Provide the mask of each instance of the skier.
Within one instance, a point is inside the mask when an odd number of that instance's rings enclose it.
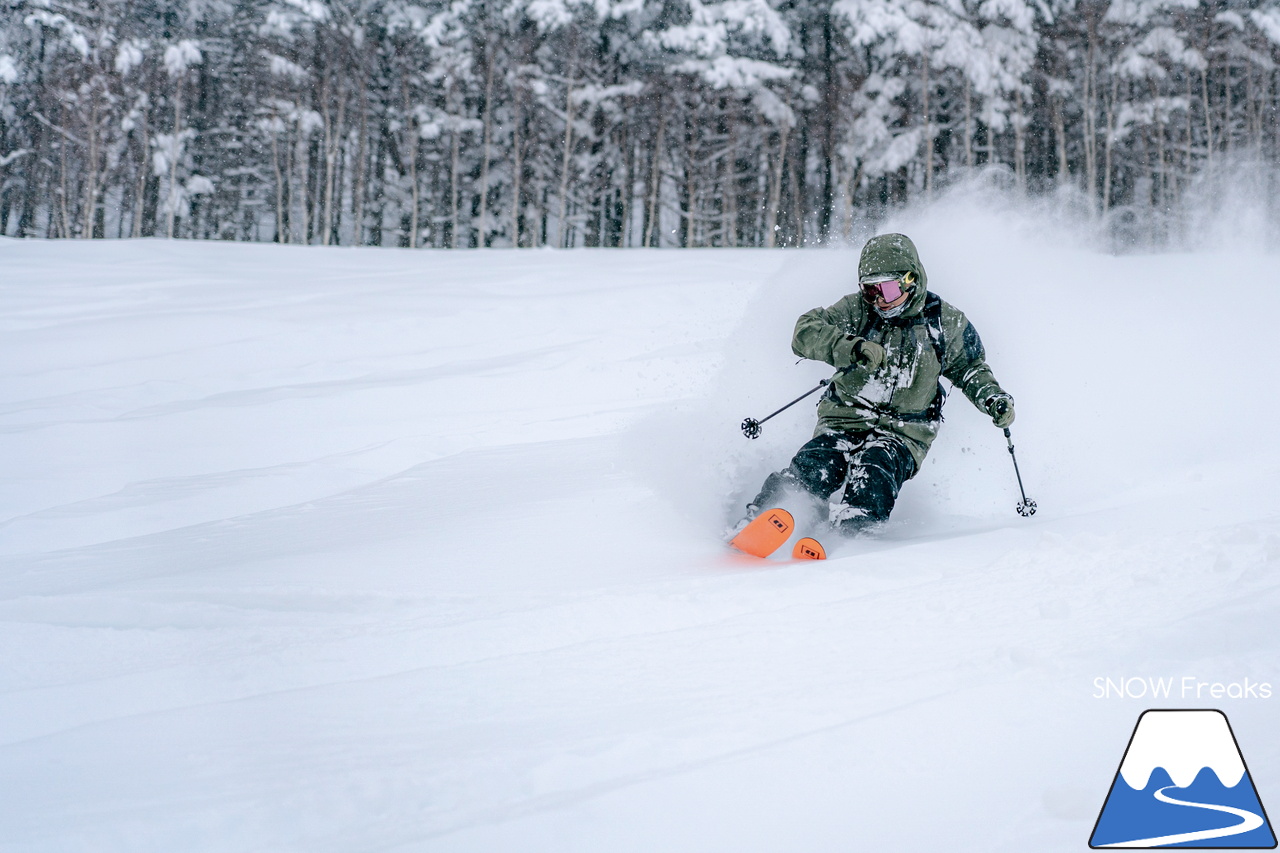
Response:
[[[913,242],[903,234],[886,234],[870,239],[861,252],[858,271],[860,292],[848,295],[830,307],[813,309],[798,318],[791,345],[795,355],[832,364],[837,370],[818,406],[818,422],[813,438],[800,448],[785,470],[770,475],[748,507],[744,524],[791,492],[809,496],[816,510],[840,533],[853,536],[889,518],[902,484],[918,472],[940,425],[945,394],[939,379],[944,376],[1002,429],[1014,421],[1014,399],[1000,387],[986,362],[984,349],[976,330],[961,312],[927,290],[928,280]]]

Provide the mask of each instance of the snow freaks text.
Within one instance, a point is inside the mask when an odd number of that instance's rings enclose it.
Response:
[[[1242,680],[1229,682],[1205,681],[1193,676],[1171,677],[1145,677],[1134,676],[1121,678],[1099,677],[1093,679],[1093,698],[1098,699],[1216,699],[1268,699],[1272,697],[1272,685],[1268,682],[1259,682],[1246,678]]]

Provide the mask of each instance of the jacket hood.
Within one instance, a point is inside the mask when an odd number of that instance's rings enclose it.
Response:
[[[917,250],[911,239],[902,234],[893,233],[873,237],[864,246],[861,253],[858,270],[859,280],[872,275],[910,271],[916,275],[917,281],[912,287],[907,306],[899,316],[908,317],[918,314],[922,309],[927,297],[927,276],[919,258]]]

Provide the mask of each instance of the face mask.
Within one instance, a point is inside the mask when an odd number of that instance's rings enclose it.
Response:
[[[895,317],[899,315],[905,310],[909,300],[904,300],[903,302],[890,308],[882,308],[877,304],[873,306],[877,314],[883,318],[887,319]]]

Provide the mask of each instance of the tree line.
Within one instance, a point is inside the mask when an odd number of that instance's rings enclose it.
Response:
[[[1274,165],[1280,146],[1280,1],[1113,0],[185,0],[7,0],[0,26],[0,235],[59,238],[179,237],[309,244],[460,248],[498,246],[799,246],[839,241],[902,203],[931,196],[959,175],[997,168],[1017,191],[1038,195],[1071,187],[1092,215],[1153,245],[1177,238],[1188,187],[1234,157]]]

